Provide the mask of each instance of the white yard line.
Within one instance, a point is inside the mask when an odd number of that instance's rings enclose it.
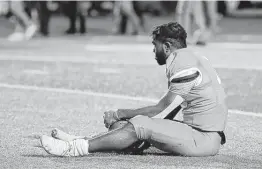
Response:
[[[150,102],[154,102],[154,103],[158,101],[157,99],[153,99],[144,97],[138,97],[123,95],[107,93],[103,93],[91,91],[81,90],[73,89],[59,88],[41,87],[37,86],[25,85],[16,84],[16,85],[4,83],[0,83],[0,88],[18,89],[25,90],[43,91],[50,92],[63,93],[70,94],[74,94],[85,95],[101,97],[118,99],[136,101]]]
[[[101,97],[118,99],[136,101],[149,102],[153,103],[157,103],[158,101],[158,99],[143,97],[137,97],[125,95],[116,94],[108,93],[103,93],[91,91],[73,90],[72,89],[60,88],[41,87],[37,86],[23,85],[17,84],[17,85],[2,83],[0,83],[0,88],[18,89],[25,90],[43,91],[48,92],[64,93],[71,94],[87,95],[92,96]],[[250,116],[255,117],[262,117],[262,114],[258,113],[241,111],[237,110],[229,110],[229,113],[240,115]]]

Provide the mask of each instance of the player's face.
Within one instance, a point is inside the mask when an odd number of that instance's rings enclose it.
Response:
[[[163,65],[166,64],[166,55],[164,51],[162,43],[158,41],[154,41],[152,42],[154,46],[153,52],[155,53],[155,58],[157,62],[159,65]]]

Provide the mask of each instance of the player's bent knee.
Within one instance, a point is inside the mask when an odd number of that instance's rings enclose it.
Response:
[[[206,133],[205,138],[200,140],[199,139],[197,143],[196,141],[197,147],[194,149],[196,150],[192,152],[191,156],[203,157],[208,156],[213,156],[218,154],[221,144],[221,139],[219,135],[215,132],[211,133]],[[204,139],[207,138],[209,139]]]
[[[136,134],[137,134],[137,138],[140,140],[147,140],[151,138],[152,132],[151,128],[152,124],[152,119],[146,116],[138,115],[128,121],[134,126]]]

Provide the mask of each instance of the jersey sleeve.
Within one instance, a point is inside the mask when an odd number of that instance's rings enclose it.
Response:
[[[198,84],[201,79],[201,75],[200,71],[196,68],[190,68],[181,71],[174,75],[170,78],[170,82],[169,91],[170,91],[178,95],[182,96],[188,94],[190,90],[194,87],[198,85]]]
[[[169,79],[169,91],[170,91],[178,95],[183,96],[189,93],[191,89],[201,83],[202,79],[202,75],[200,71],[197,67],[197,62],[194,57],[190,57],[192,53],[183,53],[178,56],[178,57],[175,64],[171,70],[171,75]]]

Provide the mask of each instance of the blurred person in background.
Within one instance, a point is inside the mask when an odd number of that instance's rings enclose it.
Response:
[[[144,2],[137,1],[133,1],[133,7],[136,15],[138,16],[139,20],[140,27],[141,27],[143,32],[146,32],[146,26],[145,15],[144,15],[145,13],[142,8],[142,4],[140,4]]]
[[[67,34],[74,34],[77,32],[76,23],[77,18],[79,18],[80,25],[79,32],[82,34],[86,33],[86,13],[88,12],[84,10],[86,10],[84,5],[82,4],[85,2],[79,1],[62,1],[61,3],[63,7],[65,12],[69,19],[69,28],[64,32]]]
[[[24,4],[22,1],[2,1],[2,3],[4,3],[5,8],[8,8],[4,10],[6,10],[6,14],[5,14],[8,19],[15,24],[15,32],[8,36],[8,40],[11,41],[17,41],[28,40],[32,38],[36,33],[38,29],[37,25],[32,21],[25,11]]]
[[[115,1],[114,6],[113,12],[114,16],[115,27],[113,31],[117,34],[123,34],[125,33],[127,28],[127,24],[128,20],[131,22],[132,26],[133,29],[131,34],[134,35],[138,35],[141,30],[141,25],[144,26],[145,24],[142,12],[139,11],[137,5],[135,9],[133,1]],[[135,10],[136,8],[137,12]]]
[[[144,3],[140,1],[132,1],[133,5],[134,11],[137,16],[139,20],[139,27],[140,25],[144,33],[145,31],[146,33],[146,24],[144,14],[145,13],[142,8],[143,8],[141,3]],[[125,34],[127,30],[128,20],[127,16],[122,14],[121,19],[118,25],[120,34]]]
[[[206,4],[207,8],[206,11],[207,9],[207,14],[208,18],[207,19],[209,20],[209,24],[208,24],[211,29],[215,32],[219,31],[220,27],[219,29],[218,22],[222,17],[218,12],[218,2],[215,0],[212,1],[204,1]]]
[[[207,26],[206,21],[207,21],[205,16],[204,9],[203,1],[178,1],[176,12],[177,19],[178,21],[184,28],[188,34],[189,39],[189,43],[195,44],[198,45],[205,45],[209,35]],[[192,36],[192,30],[191,32],[192,26],[192,22],[191,17],[193,14],[193,18],[198,27],[199,28],[195,31],[194,32]]]
[[[203,1],[204,10],[204,14],[206,19],[206,23],[207,29],[208,38],[215,35],[216,33],[220,32],[221,28],[218,26],[218,22],[222,17],[218,12],[218,2],[215,0],[211,0],[213,1]]]
[[[25,1],[25,10],[27,14],[31,19],[36,20],[39,22],[39,32],[44,36],[48,36],[49,34],[49,21],[51,12],[49,11],[48,6],[48,2],[46,1]],[[33,17],[32,13],[36,14],[36,18]]]

